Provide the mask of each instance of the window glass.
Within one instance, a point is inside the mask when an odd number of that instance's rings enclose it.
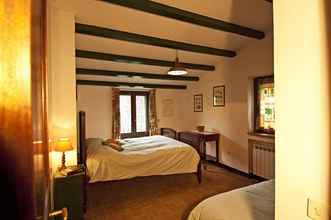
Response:
[[[120,129],[120,133],[131,133],[132,131],[132,124],[131,105],[131,96],[129,95],[120,95],[120,122],[121,124]]]
[[[274,86],[273,77],[265,77],[263,78],[259,78],[255,80],[255,86],[256,96],[255,98],[256,102],[256,106],[255,110],[257,111],[255,115],[256,115],[256,124],[255,128],[256,132],[268,133],[273,134],[275,133],[275,107]]]
[[[139,132],[146,132],[147,130],[147,103],[146,96],[136,96],[136,131]]]

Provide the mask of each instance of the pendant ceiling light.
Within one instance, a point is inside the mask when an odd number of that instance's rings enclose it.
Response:
[[[168,72],[169,75],[183,75],[187,74],[187,72],[184,66],[180,63],[178,57],[178,53],[176,49],[176,57],[175,61],[174,66],[169,69]]]

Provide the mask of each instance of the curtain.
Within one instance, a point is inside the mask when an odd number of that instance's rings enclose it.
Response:
[[[150,91],[149,96],[149,119],[150,131],[150,135],[154,135],[158,134],[157,113],[156,115],[156,90],[154,89]]]
[[[119,102],[120,90],[116,88],[113,88],[112,91],[112,138],[115,139],[120,139],[120,104]]]

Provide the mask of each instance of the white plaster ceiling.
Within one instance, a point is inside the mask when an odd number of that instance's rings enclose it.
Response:
[[[74,11],[76,22],[141,34],[178,41],[224,49],[234,50],[239,54],[241,48],[250,43],[259,40],[196,25],[128,8],[96,0],[54,0],[54,3],[59,7]],[[155,1],[164,4],[226,21],[262,31],[266,33],[272,32],[272,4],[264,0],[153,0]],[[175,56],[175,50],[171,49],[97,37],[79,34],[76,34],[76,48],[86,50],[124,55],[173,61]],[[141,72],[165,74],[169,67],[162,67],[133,64],[129,64],[105,61],[77,58],[77,67]],[[224,60],[237,58],[228,58],[203,54],[184,51],[179,51],[179,57],[181,62],[215,65],[215,66]],[[195,70],[189,70],[189,75],[214,74],[215,72]]]

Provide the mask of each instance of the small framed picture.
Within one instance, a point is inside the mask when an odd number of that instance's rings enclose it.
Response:
[[[194,95],[194,112],[203,112],[203,95],[201,94],[196,94],[198,95]]]
[[[216,107],[224,107],[225,105],[225,85],[221,85],[223,86],[217,86],[213,87],[213,106]]]

